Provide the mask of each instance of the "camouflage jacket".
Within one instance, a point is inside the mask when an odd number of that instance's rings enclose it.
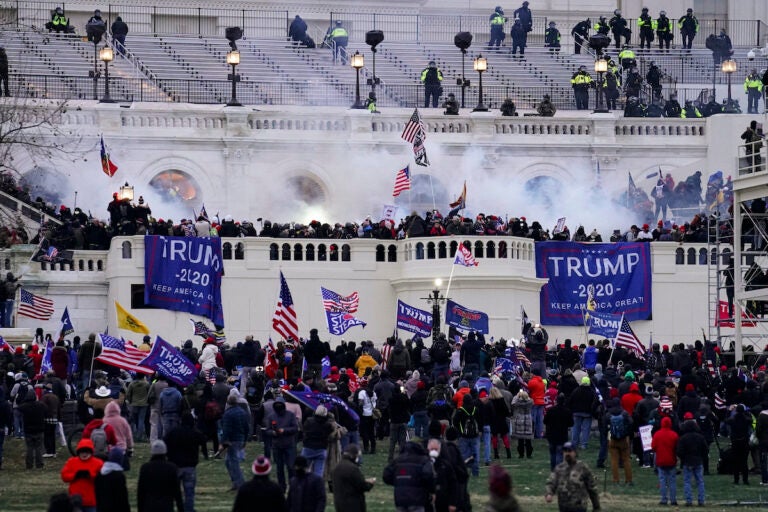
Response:
[[[587,465],[577,460],[573,465],[563,462],[556,466],[546,483],[546,493],[557,497],[560,511],[584,510],[588,509],[588,500],[591,500],[594,510],[600,510],[598,493],[593,475]]]

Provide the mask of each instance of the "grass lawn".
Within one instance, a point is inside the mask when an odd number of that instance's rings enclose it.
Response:
[[[40,512],[46,510],[48,499],[54,493],[66,491],[66,486],[60,480],[59,471],[67,457],[66,449],[60,447],[58,458],[46,460],[46,469],[26,471],[24,467],[24,441],[7,438],[3,467],[0,473],[0,512]],[[548,475],[548,451],[545,441],[536,440],[532,459],[518,459],[513,446],[513,459],[502,458],[500,462],[512,473],[514,490],[525,511],[557,511],[557,504],[545,504],[543,497],[544,484]],[[601,470],[595,472],[599,487],[602,509],[606,511],[645,512],[671,509],[658,505],[657,480],[652,470],[633,467],[635,487],[615,486],[610,483],[610,475]],[[197,500],[196,508],[198,512],[231,510],[235,494],[228,491],[230,484],[223,460],[203,460],[198,467]],[[768,507],[768,487],[759,486],[759,476],[751,475],[751,486],[734,486],[730,476],[705,476],[707,510],[732,510],[734,502],[763,502],[762,508]],[[392,488],[383,484],[381,476],[386,460],[385,450],[380,450],[375,456],[365,456],[363,471],[367,477],[374,476],[379,480],[367,497],[368,510],[374,512],[394,510]],[[127,473],[129,491],[134,511],[136,482],[139,466],[149,458],[149,444],[143,443],[138,445],[132,461],[132,470]],[[479,512],[487,499],[487,469],[481,466],[481,475],[470,482],[474,509]],[[247,479],[250,475],[250,463],[261,451],[261,444],[252,443],[247,446],[247,463],[243,464]],[[579,454],[593,468],[596,457],[596,446]],[[684,504],[682,489],[682,474],[678,478],[678,503]],[[326,510],[333,510],[331,496]],[[712,454],[712,469],[716,464],[716,455]],[[254,511],[259,511],[259,504],[254,504]]]

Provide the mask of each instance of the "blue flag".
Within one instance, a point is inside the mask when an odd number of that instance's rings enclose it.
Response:
[[[479,391],[484,389],[486,392],[490,392],[490,391],[493,386],[492,382],[491,382],[490,378],[486,377],[479,377],[475,383],[475,389]]]
[[[400,329],[417,334],[423,337],[429,337],[432,333],[433,316],[430,312],[413,307],[398,299],[397,310],[397,329]]]
[[[512,360],[507,358],[497,357],[495,363],[494,374],[499,375],[506,373],[513,373],[516,371],[516,367],[519,365],[519,361],[517,364]]]
[[[183,311],[209,318],[219,328],[224,328],[224,321],[221,292],[221,283],[224,272],[221,238],[217,237],[187,237],[145,236],[145,279],[144,302],[148,305],[170,310]]]
[[[589,317],[588,322],[589,327],[588,332],[612,340],[616,338],[619,329],[621,325],[622,318],[621,314],[617,315],[609,313],[603,313],[596,311],[592,311],[588,313]]]
[[[317,393],[310,391],[289,391],[285,390],[283,393],[293,398],[304,405],[310,408],[314,411],[318,405],[323,405],[329,410],[334,410],[340,413],[346,413],[354,423],[359,423],[360,419],[357,413],[349,407],[345,400],[333,395],[321,393]]]
[[[323,379],[327,378],[330,374],[331,368],[331,364],[329,356],[326,356],[322,358],[321,363],[322,367],[321,368],[321,376]]]
[[[349,328],[360,325],[364,328],[367,324],[348,313],[342,312],[336,312],[326,311],[327,324],[330,334],[335,335],[340,335],[347,331]]]
[[[61,328],[61,336],[63,337],[68,335],[74,333],[74,329],[67,307],[65,309],[62,315],[61,320],[62,327]]]
[[[49,339],[46,344],[41,364],[40,370],[40,374],[44,375],[52,369],[51,360],[52,351],[54,347],[54,343],[52,339]]]
[[[449,299],[446,304],[446,323],[460,330],[480,332],[484,334],[489,334],[488,319],[488,315],[480,311],[468,309]]]
[[[152,368],[160,374],[177,384],[182,386],[186,386],[192,383],[195,379],[198,372],[195,367],[180,351],[158,336],[157,336],[150,352],[139,364],[148,367]]]

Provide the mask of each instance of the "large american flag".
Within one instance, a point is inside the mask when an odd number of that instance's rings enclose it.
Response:
[[[357,312],[359,304],[359,295],[357,291],[348,296],[342,296],[337,293],[323,287],[321,287],[321,294],[325,311],[334,312],[342,312],[353,313]]]
[[[458,264],[463,266],[470,267],[477,266],[478,264],[475,259],[471,252],[463,244],[459,244],[454,261],[454,264]]]
[[[154,373],[153,369],[149,367],[140,365],[141,361],[146,358],[148,354],[139,350],[135,347],[121,339],[105,334],[99,334],[99,339],[102,345],[102,352],[94,360],[126,370],[148,374]]]
[[[44,297],[33,294],[22,288],[20,290],[20,300],[17,314],[40,320],[49,320],[54,312],[54,302]]]
[[[280,291],[275,312],[273,316],[273,329],[285,339],[299,340],[297,319],[291,294],[283,274],[280,271]]]
[[[393,192],[393,197],[396,197],[400,195],[400,193],[406,190],[410,190],[411,186],[410,174],[409,165],[404,168],[399,170],[396,176]]]
[[[414,143],[416,136],[419,132],[424,133],[424,126],[417,108],[413,113],[408,122],[407,122],[401,135],[401,138],[410,143]],[[422,138],[426,138],[423,135]]]
[[[616,346],[622,346],[634,352],[640,357],[644,357],[645,352],[645,348],[632,329],[628,321],[623,316],[622,318],[621,326],[618,331],[615,343]]]

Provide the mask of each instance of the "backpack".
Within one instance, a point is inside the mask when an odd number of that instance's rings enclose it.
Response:
[[[93,430],[90,435],[90,439],[94,446],[94,456],[102,459],[106,459],[108,452],[107,435],[105,429],[106,424],[102,423],[99,427]]]
[[[479,434],[479,430],[477,422],[474,415],[476,408],[473,408],[473,412],[471,414],[463,408],[459,409],[465,413],[465,417],[461,421],[459,425],[459,431],[462,437],[469,438],[476,438]]]
[[[207,421],[215,421],[221,418],[223,414],[221,407],[217,401],[213,400],[207,402],[204,409],[204,419]]]
[[[446,406],[450,407],[451,403],[451,397],[445,386],[437,386],[430,390],[429,403],[429,408],[436,407],[442,407]]]
[[[17,392],[16,396],[14,398],[14,404],[18,406],[26,399],[28,389],[28,385],[20,383]]]
[[[619,440],[624,438],[627,434],[626,430],[626,426],[623,414],[621,413],[617,415],[611,414],[610,421],[610,434],[612,439]]]

